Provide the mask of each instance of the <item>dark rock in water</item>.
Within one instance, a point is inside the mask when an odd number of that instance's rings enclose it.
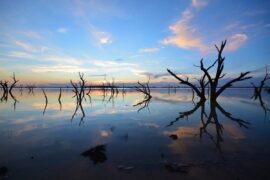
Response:
[[[165,157],[165,156],[162,152],[160,155],[163,160]]]
[[[99,145],[86,151],[80,154],[85,157],[89,157],[93,162],[95,164],[102,163],[106,161],[107,159],[107,157],[105,153],[106,149],[106,145]]]
[[[34,156],[31,156],[31,159],[34,159]]]
[[[111,127],[110,130],[112,133],[115,129],[115,127]]]
[[[178,136],[174,134],[173,134],[169,136],[171,139],[176,140],[178,139]]]
[[[8,168],[4,166],[3,165],[0,169],[0,178],[2,176],[6,176],[6,175],[8,172]]]
[[[188,173],[188,171],[189,165],[185,165],[176,163],[165,163],[164,166],[168,171],[173,172]]]

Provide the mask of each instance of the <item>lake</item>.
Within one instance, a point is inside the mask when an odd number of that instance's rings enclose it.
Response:
[[[251,99],[254,89],[227,89],[218,99],[218,103],[214,104],[208,101],[199,104],[197,98],[193,99],[190,89],[153,89],[151,102],[137,104],[144,98],[143,94],[128,88],[126,93],[119,92],[117,96],[110,97],[110,93],[107,94],[95,89],[82,101],[82,108],[76,106],[76,97],[72,98],[74,94],[70,89],[62,89],[61,104],[58,100],[59,89],[45,89],[48,100],[47,105],[42,89],[35,89],[31,93],[25,88],[22,92],[16,88],[14,95],[18,101],[17,103],[9,96],[7,101],[3,100],[0,104],[0,167],[7,167],[7,172],[0,178],[7,179],[114,179],[213,179],[270,179],[269,167],[270,157],[270,122],[269,111],[265,111],[258,100]],[[270,94],[263,92],[263,100],[266,107],[270,102]]]

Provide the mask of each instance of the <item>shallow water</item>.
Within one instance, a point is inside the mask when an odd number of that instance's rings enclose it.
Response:
[[[137,111],[144,105],[132,106],[143,99],[143,94],[130,90],[125,94],[119,93],[117,97],[111,98],[109,94],[104,97],[102,91],[92,91],[90,99],[87,95],[82,105],[85,116],[84,118],[80,107],[74,115],[76,107],[76,101],[71,90],[63,90],[61,101],[61,107],[58,101],[59,90],[46,89],[48,100],[47,107],[42,91],[36,89],[33,94],[24,89],[22,93],[16,89],[14,94],[18,101],[14,107],[14,101],[10,96],[8,100],[0,102],[0,166],[8,167],[8,173],[0,178],[15,179],[150,179],[270,179],[269,167],[270,157],[270,121],[269,112],[265,113],[259,102],[251,99],[253,89],[228,89],[218,100],[218,105],[214,105],[207,101],[203,104],[197,105],[197,98],[192,103],[192,94],[188,89],[166,90],[153,90],[149,106]],[[265,93],[263,99],[266,105],[270,103],[270,95]],[[214,118],[208,119],[212,114]]]

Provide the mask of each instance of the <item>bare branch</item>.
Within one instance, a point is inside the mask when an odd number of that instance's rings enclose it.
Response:
[[[199,97],[204,98],[203,96],[197,87],[188,81],[188,77],[187,80],[184,80],[179,77],[171,71],[168,69],[166,70],[174,77],[178,80],[180,81],[180,83],[188,86],[192,88],[196,93]]]
[[[226,88],[231,87],[232,87],[233,83],[239,82],[245,80],[252,78],[251,76],[246,76],[251,72],[244,72],[246,73],[242,73],[236,78],[231,80],[223,85],[216,93],[216,99]]]

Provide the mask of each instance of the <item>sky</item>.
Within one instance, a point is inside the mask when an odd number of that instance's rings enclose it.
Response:
[[[151,82],[165,82],[174,81],[165,70],[169,68],[181,76],[198,76],[201,72],[195,65],[199,64],[200,59],[204,58],[205,64],[211,64],[215,59],[217,55],[214,45],[219,45],[223,39],[228,41],[224,53],[225,59],[225,71],[233,77],[243,71],[255,71],[269,64],[270,52],[270,0],[228,0],[224,1],[218,0],[77,0],[0,0],[0,79],[9,79],[14,71],[21,83],[36,84],[65,83],[72,79],[78,79],[78,72],[83,72],[88,82],[96,83],[114,78],[116,82],[126,82],[146,81],[149,75]]]

